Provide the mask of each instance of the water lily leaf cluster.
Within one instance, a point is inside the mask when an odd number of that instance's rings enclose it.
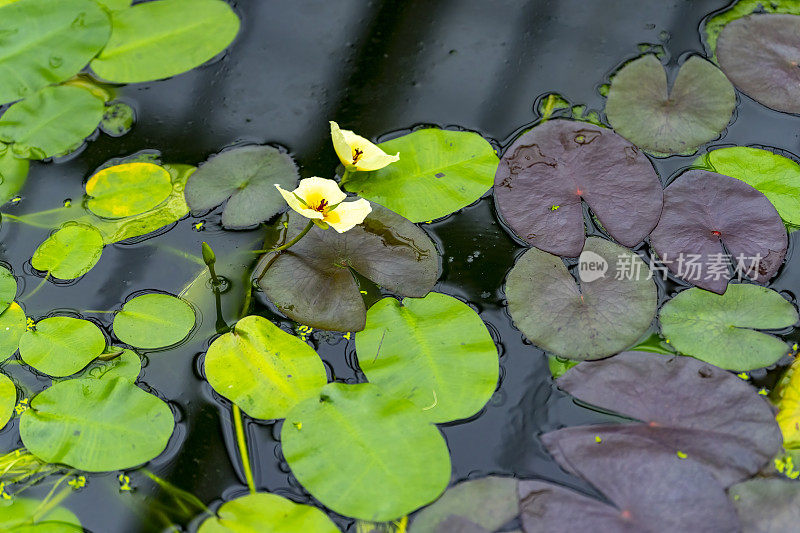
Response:
[[[227,533],[231,531],[260,531],[266,528],[275,533],[293,533],[303,531],[318,533],[339,533],[338,527],[318,508],[297,503],[277,495],[268,493],[254,493],[231,500],[220,506],[215,515],[205,520],[198,529],[198,533]]]

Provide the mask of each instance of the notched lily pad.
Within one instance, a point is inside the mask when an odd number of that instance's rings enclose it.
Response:
[[[585,233],[582,199],[587,203],[610,236],[625,246],[634,246],[643,240],[657,224],[662,206],[662,187],[653,166],[644,154],[630,143],[609,129],[582,122],[559,119],[548,121],[524,134],[511,145],[501,159],[495,178],[494,192],[497,207],[506,222],[520,238],[542,250],[561,256],[577,257],[583,248]]]
[[[86,192],[89,197],[87,208],[99,217],[114,219],[137,215],[152,210],[168,198],[173,189],[171,177],[167,170],[156,164],[140,162],[135,162],[108,167],[94,174],[86,183]]]
[[[100,329],[90,321],[69,317],[50,317],[39,321],[33,329],[24,333],[19,344],[20,356],[27,364],[44,373],[56,377],[64,377],[75,373],[82,369],[90,362],[102,354],[106,345],[105,337]]]
[[[68,280],[77,278],[85,274],[99,261],[103,247],[103,238],[99,231],[93,227],[85,224],[68,223],[45,240],[34,252],[31,263],[35,269],[42,271],[55,278]]]
[[[114,333],[122,342],[138,348],[147,349],[158,349],[173,345],[185,339],[194,327],[196,319],[193,308],[184,300],[167,294],[151,293],[135,297],[124,304],[122,308],[114,317],[113,326]]]
[[[265,493],[255,493],[246,495],[224,503],[213,516],[205,520],[198,529],[198,533],[229,533],[233,531],[269,531],[273,533],[294,533],[298,532],[321,533],[340,533],[339,528],[318,508],[307,505],[299,504],[275,494]]]

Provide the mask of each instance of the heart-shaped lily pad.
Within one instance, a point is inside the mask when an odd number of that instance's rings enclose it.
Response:
[[[20,339],[27,327],[27,321],[25,313],[21,307],[15,301],[9,305],[7,309],[0,314],[0,362],[5,360],[16,352],[18,348]]]
[[[757,478],[735,485],[729,489],[729,495],[736,509],[742,525],[742,531],[749,533],[775,533],[792,531],[800,521],[800,483],[786,479],[772,478],[774,479]]]
[[[0,531],[12,533],[79,533],[84,531],[78,518],[70,511],[63,507],[51,505],[52,501],[46,502],[17,496],[11,499],[0,502]]]
[[[318,508],[307,505],[299,504],[275,494],[263,493],[255,493],[246,495],[224,503],[213,516],[205,520],[198,529],[198,533],[220,533],[269,531],[273,533],[294,533],[298,532],[321,533],[339,533],[339,528]]]
[[[606,115],[615,131],[641,148],[659,154],[667,155],[672,154],[693,153],[697,147],[718,137],[730,121],[736,102],[735,91],[725,75],[713,64],[697,56],[692,56],[681,65],[672,88],[668,88],[666,72],[660,61],[651,53],[628,63],[612,77],[605,109]]]
[[[228,200],[222,215],[222,223],[225,228],[240,229],[255,225],[271,218],[285,208],[286,203],[276,188],[275,183],[288,190],[294,190],[299,176],[297,168],[290,156],[271,146],[247,146],[225,151],[212,157],[195,172],[188,181],[185,192],[186,201],[193,211],[203,211],[211,209]]]
[[[185,339],[194,327],[196,319],[193,308],[184,300],[167,294],[151,293],[135,297],[124,304],[122,308],[114,317],[113,326],[114,333],[122,342],[138,348],[147,349],[157,349],[171,346]]]
[[[60,377],[71,375],[82,369],[90,362],[102,354],[106,345],[106,340],[101,330],[93,323],[89,321],[70,317],[50,317],[38,322],[34,329],[24,333],[19,343],[20,356],[27,364],[40,371],[51,376]]]
[[[662,206],[662,187],[652,164],[636,147],[609,129],[582,122],[557,119],[547,121],[521,136],[507,150],[501,160],[495,178],[494,193],[498,210],[512,230],[529,244],[556,255],[575,257],[581,253],[585,238],[584,219],[581,199],[585,200],[610,236],[625,246],[634,246],[643,240],[657,224]]]
[[[689,170],[677,178],[664,190],[664,207],[660,221],[651,234],[650,241],[662,262],[676,275],[697,286],[720,294],[724,293],[731,277],[731,269],[758,282],[765,282],[775,275],[785,256],[788,243],[787,232],[779,214],[766,196],[743,181],[704,170]]]
[[[361,224],[344,233],[313,227],[306,236],[285,252],[265,255],[256,269],[259,285],[269,299],[285,314],[293,320],[321,329],[344,331],[359,331],[365,328],[366,309],[357,283],[351,269],[383,287],[401,296],[423,297],[432,289],[439,275],[439,258],[435,246],[425,232],[402,217],[374,203],[372,211]],[[277,231],[265,242],[268,249],[293,239],[307,225],[307,219],[293,212],[288,214],[287,227],[280,219],[276,224]]]
[[[15,277],[7,268],[0,266],[0,313],[6,310],[16,297],[17,289],[17,285]]]
[[[90,198],[87,204],[88,209],[100,217],[115,219],[141,214],[154,208],[168,198],[173,188],[169,172],[159,165],[142,162],[135,162],[108,167],[94,174],[86,183],[86,193]]]
[[[659,316],[663,335],[675,349],[682,353],[729,370],[744,371],[770,366],[788,353],[789,347],[785,342],[775,336],[752,330],[757,329],[779,329],[795,325],[798,320],[798,313],[792,304],[775,291],[753,284],[732,284],[722,296],[696,288],[683,291],[662,306]]]
[[[84,224],[68,223],[50,236],[37,248],[32,257],[31,264],[35,269],[46,272],[53,277],[66,280],[77,278],[85,274],[99,261],[104,244],[102,234],[94,227]]]
[[[4,374],[0,373],[0,430],[6,425],[13,415],[14,409],[17,399],[17,391],[15,386],[9,377]]]
[[[800,32],[800,16],[787,14],[754,14],[732,21],[724,27],[717,40],[716,55],[721,68],[738,89],[762,104],[777,110],[792,113],[800,113],[800,49],[797,42],[797,36]]]
[[[656,311],[658,291],[646,265],[637,255],[618,245],[600,238],[591,237],[586,239],[581,265],[597,265],[597,275],[584,274],[579,286],[560,258],[534,248],[530,249],[520,257],[508,276],[505,289],[508,301],[508,309],[516,327],[521,330],[530,341],[545,350],[575,360],[596,359],[615,354],[634,344],[649,328]]]

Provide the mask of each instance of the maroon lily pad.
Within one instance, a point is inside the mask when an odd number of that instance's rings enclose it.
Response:
[[[664,190],[664,207],[660,221],[650,236],[651,244],[660,258],[673,273],[699,287],[721,294],[725,292],[733,267],[754,281],[765,282],[774,276],[784,260],[788,244],[787,232],[780,216],[774,206],[762,193],[740,180],[704,170],[690,170],[684,173]]]
[[[515,234],[533,246],[556,255],[574,257],[580,255],[585,239],[584,219],[581,198],[587,203],[610,236],[625,246],[631,247],[642,241],[657,224],[662,209],[662,186],[650,161],[638,148],[611,130],[587,123],[557,119],[547,121],[521,136],[510,146],[501,159],[495,178],[494,192],[498,210]]]

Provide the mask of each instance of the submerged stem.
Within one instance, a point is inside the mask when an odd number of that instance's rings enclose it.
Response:
[[[28,294],[23,296],[20,300],[25,301],[34,296],[44,285],[48,280],[50,276],[50,275],[49,271],[42,280],[33,290],[33,291]]]
[[[289,248],[295,244],[307,234],[311,229],[314,225],[313,219],[309,219],[309,221],[305,228],[301,231],[298,235],[288,242],[278,247],[272,249],[256,250],[252,252],[255,253],[262,254],[267,253],[271,253],[283,251]]]
[[[232,411],[236,433],[236,437],[246,481],[251,494],[255,494],[256,490],[253,476],[251,468],[246,438],[244,431],[242,417],[240,408],[234,403],[232,407]]]

